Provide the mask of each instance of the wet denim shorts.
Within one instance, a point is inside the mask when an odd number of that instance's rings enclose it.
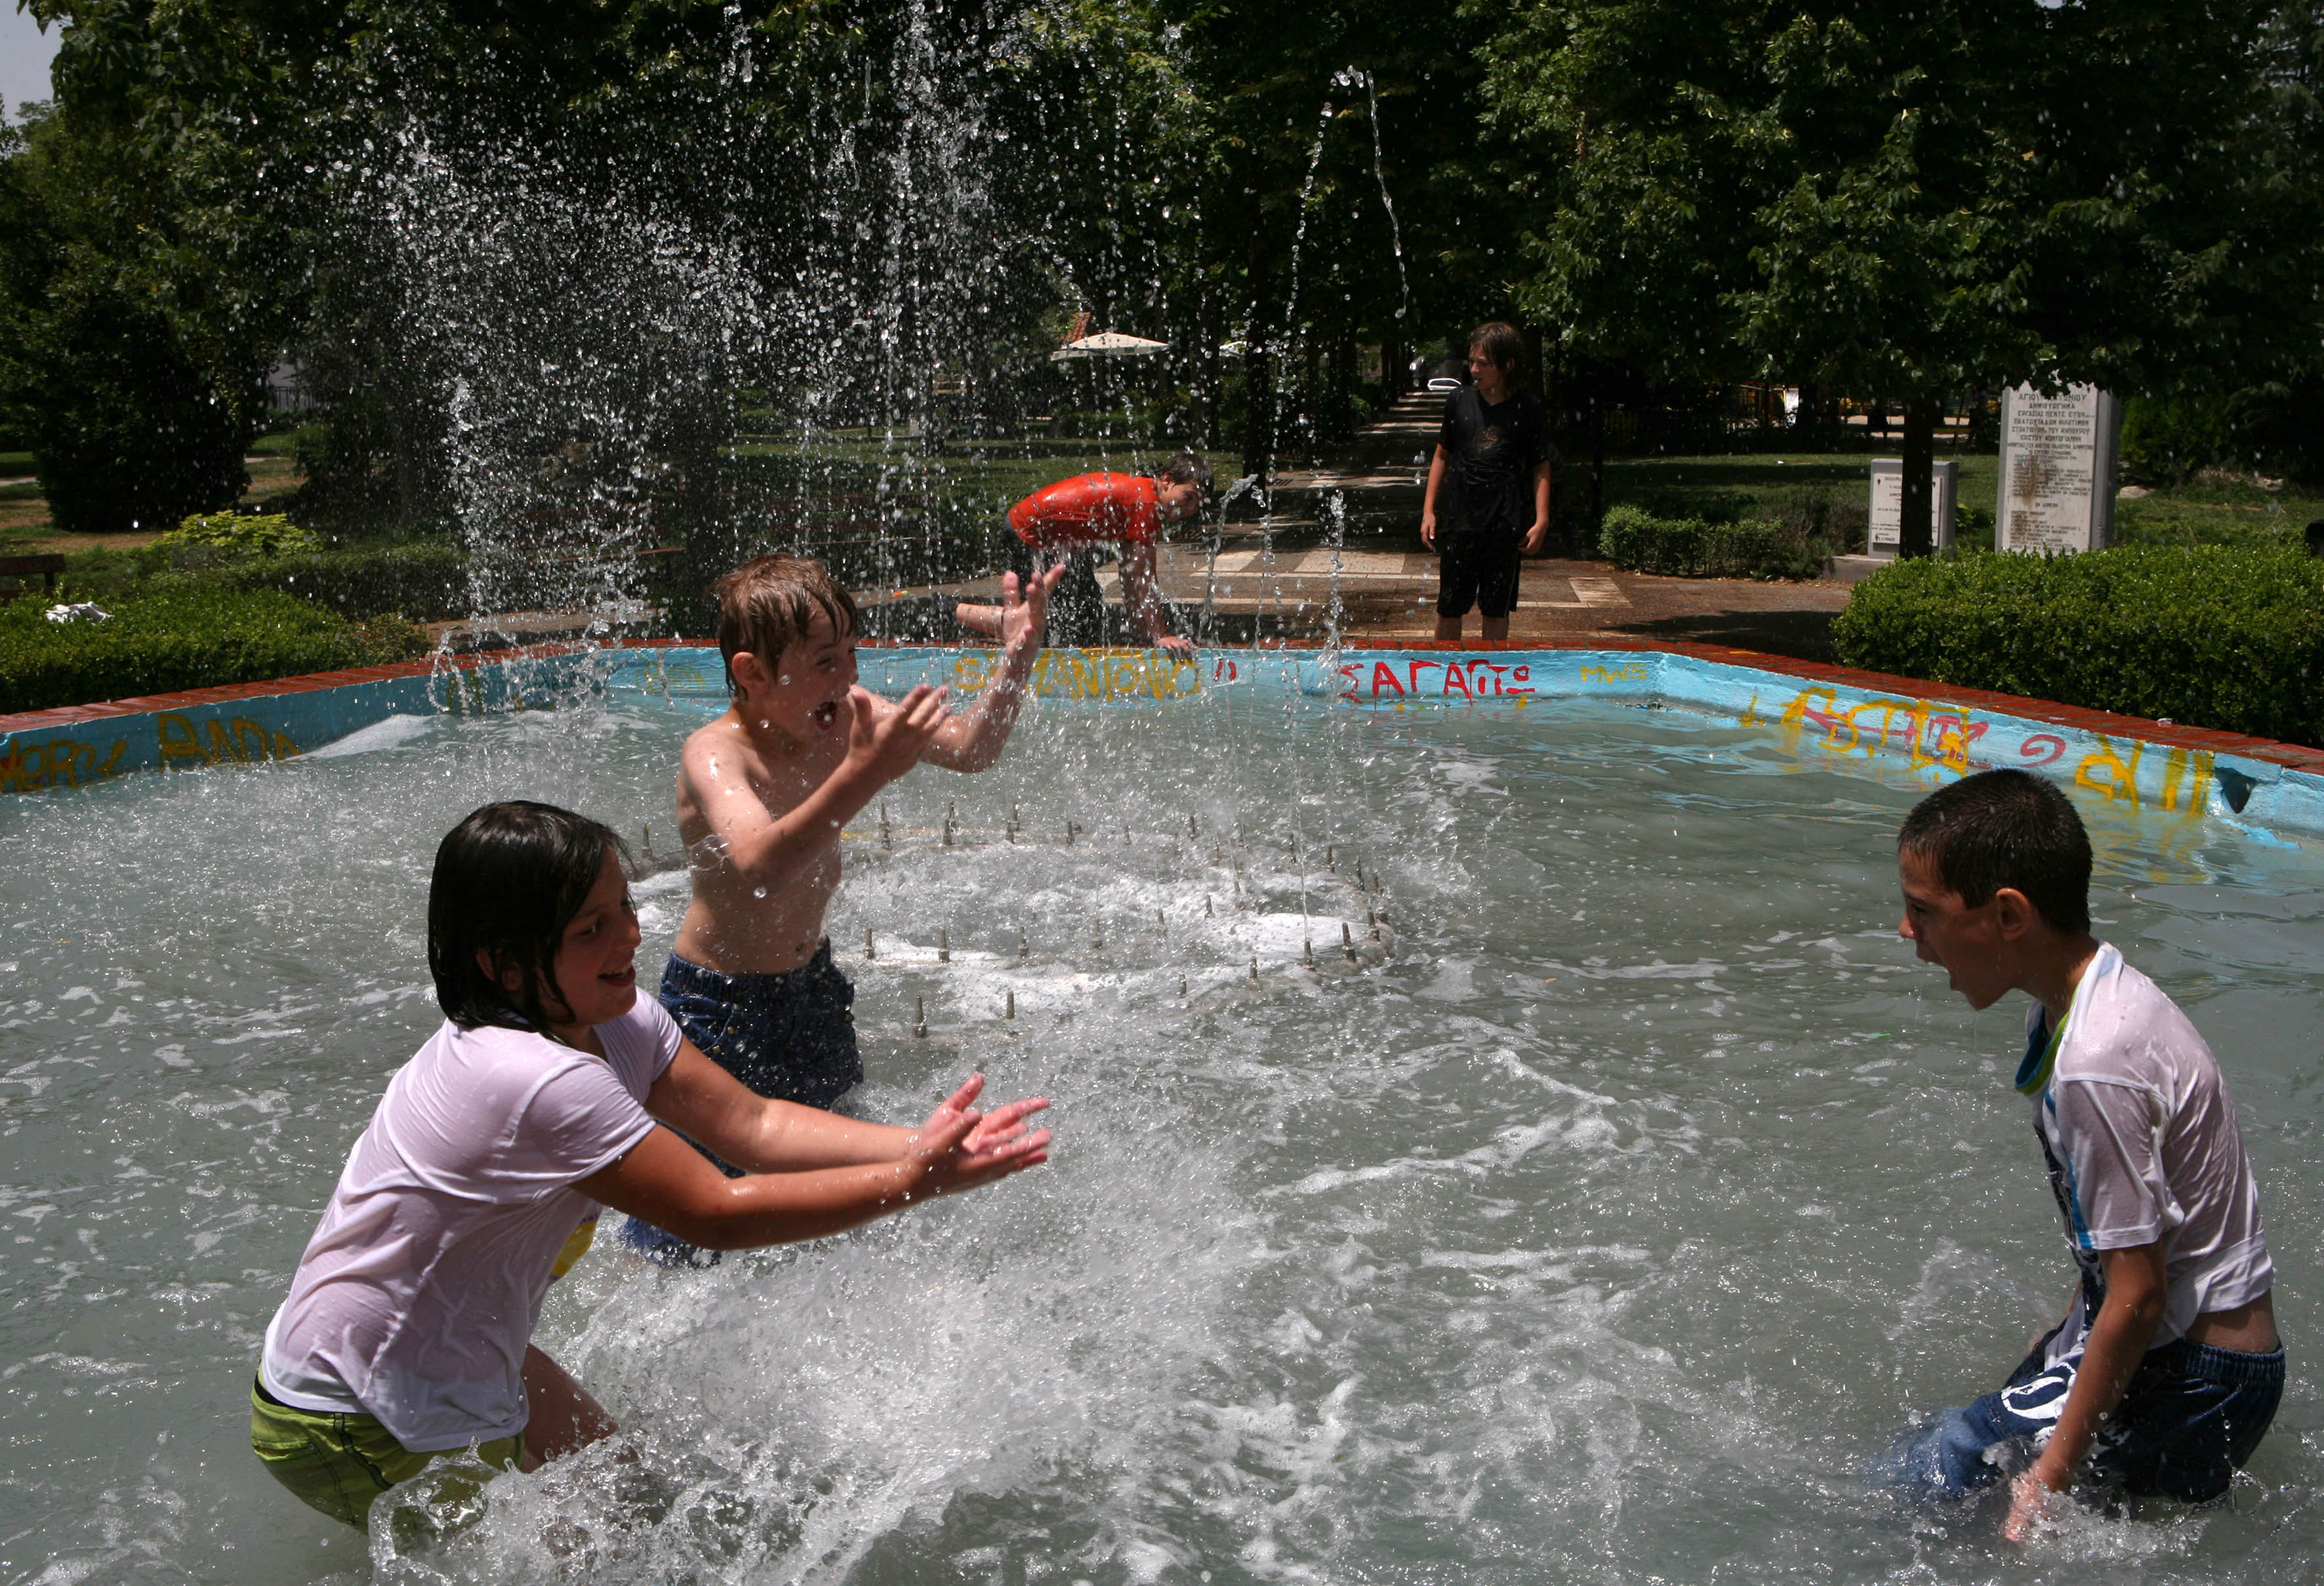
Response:
[[[2252,1355],[2181,1340],[2149,1351],[2134,1375],[2116,1410],[2098,1434],[2084,1471],[2097,1487],[2126,1496],[2162,1496],[2194,1503],[2226,1492],[2234,1472],[2248,1461],[2273,1420],[2286,1380],[2284,1351]],[[1950,1408],[1892,1453],[1884,1474],[1895,1483],[1947,1496],[1960,1496],[2029,1466],[2063,1406],[2080,1357],[2045,1369],[2046,1338],[2018,1367],[2003,1388],[1963,1408]]]
[[[659,999],[688,1041],[759,1095],[827,1109],[863,1078],[852,1013],[853,986],[836,966],[826,940],[808,964],[794,971],[770,974],[724,975],[672,955],[660,983]],[[718,1257],[632,1217],[622,1232],[625,1245],[667,1266],[714,1266]],[[734,1177],[741,1172],[721,1161],[721,1169]]]

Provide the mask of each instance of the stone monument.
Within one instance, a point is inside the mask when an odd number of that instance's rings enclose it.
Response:
[[[1900,554],[1902,536],[1902,458],[1876,458],[1871,460],[1869,522],[1867,550],[1870,556],[1891,561]],[[1932,551],[1941,554],[1950,549],[1953,542],[1959,465],[1957,461],[1938,461],[1932,464]]]
[[[2049,554],[2100,549],[2111,541],[2122,404],[2113,394],[2084,385],[2067,387],[2055,396],[2045,396],[2034,386],[2018,386],[2006,391],[2002,398],[1999,486],[1996,517],[1997,549]]]

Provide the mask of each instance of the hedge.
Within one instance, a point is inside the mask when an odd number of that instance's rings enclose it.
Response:
[[[410,659],[426,652],[429,643],[421,629],[392,618],[358,624],[282,594],[180,586],[107,603],[108,621],[48,622],[49,597],[36,595],[0,604],[0,715],[169,691],[258,681],[310,672]]]
[[[382,548],[289,553],[208,570],[205,578],[216,587],[238,591],[276,591],[312,601],[346,617],[358,620],[392,612],[417,622],[466,617],[471,612],[469,558],[466,547],[440,542],[422,542]]]
[[[1635,505],[1611,507],[1605,514],[1600,530],[1600,554],[1628,570],[1678,576],[1762,577],[1814,577],[1821,572],[1833,548],[1820,539],[1803,537],[1789,522],[1760,517],[1734,522],[1656,518]]]
[[[2324,563],[2296,549],[2230,547],[2127,547],[2057,558],[1974,552],[1897,562],[1859,585],[1831,631],[1839,659],[1847,666],[2312,745],[2324,745]]]

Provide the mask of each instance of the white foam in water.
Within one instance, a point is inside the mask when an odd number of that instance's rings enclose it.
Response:
[[[975,1066],[998,1095],[1052,1096],[1056,1160],[1035,1174],[833,1240],[673,1275],[636,1264],[611,1236],[553,1293],[540,1340],[617,1412],[624,1434],[553,1470],[492,1480],[480,1501],[426,1478],[382,1503],[367,1543],[301,1508],[248,1457],[246,1390],[259,1335],[379,1088],[437,1019],[423,961],[426,875],[440,833],[484,799],[539,797],[661,833],[687,709],[620,702],[513,718],[444,718],[395,765],[315,758],[0,804],[0,843],[46,859],[15,877],[0,995],[0,1431],[18,1452],[0,1499],[0,1579],[467,1581],[2275,1581],[2308,1572],[2324,1533],[2304,1369],[2229,1509],[2074,1516],[2022,1552],[1998,1543],[1994,1504],[1923,1511],[1869,1489],[1862,1468],[1915,1417],[1990,1388],[2064,1300],[2070,1272],[2009,1072],[2017,1011],[1974,1016],[1892,936],[1894,824],[1915,789],[1812,773],[1771,776],[1764,742],[1684,718],[1586,709],[1367,719],[1314,706],[1029,715],[1001,768],[973,779],[923,770],[889,792],[893,848],[862,823],[831,923],[871,1074],[852,1109],[910,1120]],[[2218,834],[2158,833],[2092,805],[2108,935],[2185,1002],[2226,1059],[2259,1171],[2296,1351],[2324,1181],[2304,1129],[2323,917],[2314,862]],[[687,899],[683,871],[639,881],[650,983]],[[1381,878],[1375,944],[1356,872]]]
[[[439,719],[432,715],[394,715],[349,733],[307,752],[305,759],[327,759],[360,754],[400,747],[425,737],[434,731]]]

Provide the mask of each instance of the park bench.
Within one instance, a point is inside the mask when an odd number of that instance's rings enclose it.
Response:
[[[23,592],[29,578],[37,576],[43,579],[45,591],[55,592],[58,576],[66,569],[66,558],[60,554],[31,555],[0,556],[0,594],[12,595]]]

